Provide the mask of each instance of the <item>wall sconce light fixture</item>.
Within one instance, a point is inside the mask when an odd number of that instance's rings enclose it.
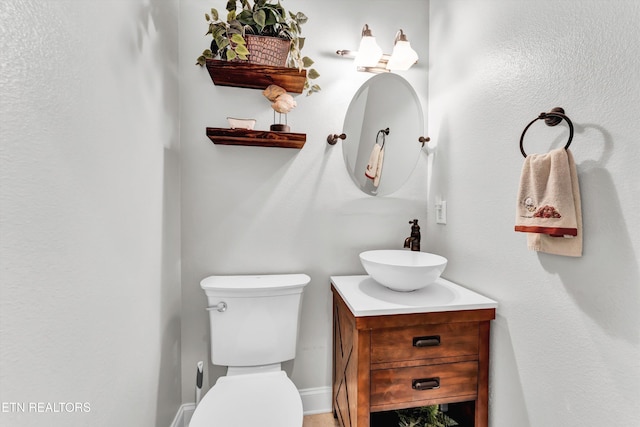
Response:
[[[377,43],[375,38],[372,33],[367,24],[365,24],[362,30],[362,37],[359,45],[359,49],[355,57],[354,62],[357,67],[375,67],[383,55],[383,51]]]
[[[394,71],[402,71],[407,70],[417,62],[418,58],[416,51],[412,49],[410,44],[402,29],[397,32],[395,37],[393,50],[391,55],[384,54],[382,50],[377,43],[368,24],[365,24],[362,30],[362,37],[358,51],[354,52],[349,50],[338,50],[336,53],[341,56],[349,58],[353,58],[358,71],[363,71],[376,73]]]

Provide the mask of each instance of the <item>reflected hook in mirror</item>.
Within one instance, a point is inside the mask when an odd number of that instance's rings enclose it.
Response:
[[[335,145],[339,139],[345,140],[346,138],[346,134],[344,133],[340,134],[332,134],[328,135],[327,139],[327,143],[330,145]]]

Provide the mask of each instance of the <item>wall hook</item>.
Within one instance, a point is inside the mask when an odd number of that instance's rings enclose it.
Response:
[[[344,133],[340,134],[332,134],[328,135],[327,140],[328,144],[331,145],[335,145],[339,139],[345,140],[346,138],[346,134]]]
[[[426,143],[430,141],[430,137],[428,137],[420,136],[418,140],[421,144],[423,148],[424,147]]]

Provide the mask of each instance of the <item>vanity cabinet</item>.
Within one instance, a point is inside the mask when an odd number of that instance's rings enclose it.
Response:
[[[488,382],[490,321],[495,318],[496,302],[441,279],[437,283],[450,291],[460,291],[467,297],[478,296],[477,302],[459,304],[452,301],[466,301],[458,295],[434,291],[431,296],[428,288],[403,295],[382,287],[367,276],[332,277],[333,309],[333,409],[341,427],[370,427],[371,413],[446,403],[469,402],[475,427],[488,427]],[[420,298],[424,298],[425,304],[420,305]]]

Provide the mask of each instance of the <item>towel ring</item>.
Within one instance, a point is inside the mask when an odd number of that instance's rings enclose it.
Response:
[[[520,141],[520,150],[522,154],[526,159],[527,155],[523,147],[523,142],[525,134],[531,125],[532,125],[538,120],[544,119],[546,124],[549,126],[555,126],[561,122],[562,120],[566,121],[569,127],[569,138],[564,148],[565,150],[568,149],[572,141],[573,136],[574,132],[574,128],[572,123],[570,119],[564,114],[564,109],[560,107],[555,107],[548,113],[543,112],[535,119],[528,124],[525,128],[521,136]]]
[[[378,140],[381,135],[382,137],[382,141],[381,148],[384,148],[385,142],[386,142],[385,135],[389,135],[390,131],[388,127],[386,129],[382,129],[379,131],[378,132],[376,136],[376,145],[378,142]]]

